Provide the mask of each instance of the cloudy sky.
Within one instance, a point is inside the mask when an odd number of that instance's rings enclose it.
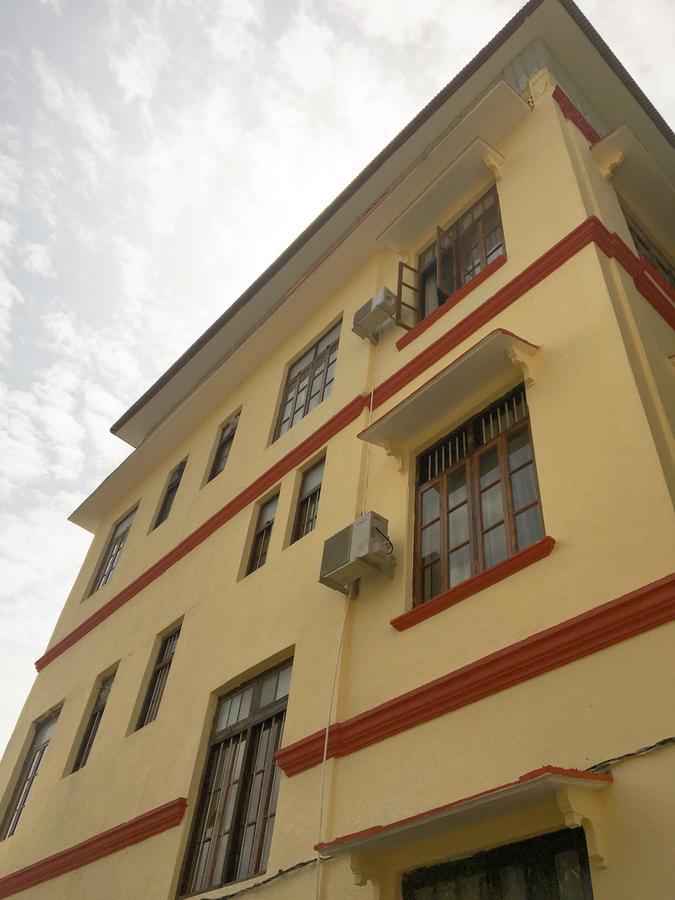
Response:
[[[108,433],[109,426],[242,291],[402,126],[480,49],[522,4],[514,0],[241,0],[0,0],[0,545],[0,747],[2,751],[34,676],[33,661],[41,654],[91,538],[65,518],[130,449]],[[581,0],[582,8],[669,122],[675,118],[671,40],[675,23],[671,0]]]

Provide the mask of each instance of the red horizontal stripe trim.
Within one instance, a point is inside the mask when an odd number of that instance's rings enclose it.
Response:
[[[675,329],[675,313],[672,306],[666,307],[653,282],[641,277],[646,271],[646,260],[641,261],[615,233],[610,233],[596,217],[590,217],[475,310],[377,387],[373,395],[374,407],[379,406],[466,339],[592,241],[609,257],[616,259],[633,278],[637,289],[661,316]],[[202,525],[38,659],[35,664],[38,672],[101,623],[247,505],[258,498],[281,478],[323,446],[328,440],[353,421],[368,404],[367,396],[358,395],[333,417],[216,513]]]
[[[675,618],[675,573],[493,653],[448,674],[331,727],[329,732],[328,757],[344,756],[427,721],[462,707],[661,625]],[[321,763],[323,756],[325,728],[278,751],[275,757],[287,776],[294,775]]]
[[[467,580],[461,584],[414,608],[391,620],[390,624],[399,631],[405,630],[425,620],[519,571],[549,555],[555,546],[555,540],[549,535],[513,556]]]
[[[363,395],[359,395],[322,426],[280,460],[154,564],[36,661],[35,665],[38,672],[116,611],[212,534],[226,522],[272,487],[287,473],[295,468],[323,446],[327,441],[357,418],[367,403],[367,399]]]
[[[553,98],[557,103],[566,119],[571,121],[591,144],[596,143],[601,140],[601,136],[590,123],[579,109],[557,84],[553,92]]]
[[[461,287],[447,299],[445,303],[423,319],[401,337],[396,343],[397,349],[401,350],[430,327],[444,315],[506,263],[507,255],[502,255],[489,264],[480,274]]]
[[[553,766],[545,766],[520,776],[517,780],[503,784],[399,820],[383,825],[377,825],[355,832],[344,835],[331,841],[321,842],[315,845],[314,849],[320,851],[330,848],[362,840],[395,830],[401,827],[439,814],[460,806],[533,780],[549,775],[599,782],[612,783],[613,779],[612,775],[607,773],[595,773],[584,770],[562,768]]]
[[[186,808],[187,802],[185,798],[178,798],[126,822],[14,872],[0,879],[0,898],[4,898],[74,870],[176,826],[181,822]]]

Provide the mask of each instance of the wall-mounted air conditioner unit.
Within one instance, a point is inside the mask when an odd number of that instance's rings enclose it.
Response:
[[[394,565],[393,548],[388,536],[388,520],[373,512],[369,512],[355,520],[351,525],[325,540],[319,580],[322,584],[347,594],[350,585],[378,569],[392,575]]]
[[[386,321],[395,319],[395,311],[396,297],[388,288],[384,287],[377,292],[369,301],[357,310],[354,316],[352,329],[358,336],[369,339],[372,343],[377,343],[379,339],[379,330]]]

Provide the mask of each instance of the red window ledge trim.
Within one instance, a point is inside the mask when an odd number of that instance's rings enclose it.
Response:
[[[596,652],[675,619],[675,572],[663,578],[493,653],[344,721],[335,723],[329,729],[328,758],[345,756],[396,734]],[[323,758],[325,733],[323,729],[278,751],[275,758],[287,776],[291,776],[320,764]]]
[[[396,345],[397,349],[401,350],[439,320],[443,316],[458,304],[465,297],[486,280],[507,262],[507,255],[502,255],[489,264],[483,271],[469,282],[462,286],[447,299],[445,303],[410,329],[404,336],[397,340]]]
[[[555,546],[555,539],[547,535],[539,541],[510,557],[460,584],[391,620],[390,624],[399,631],[403,631],[473,595],[542,559],[549,555]]]
[[[405,826],[430,818],[464,805],[469,805],[476,801],[538,779],[550,776],[610,784],[614,781],[611,773],[603,773],[552,766],[544,766],[520,776],[517,780],[485,790],[469,796],[384,825],[378,825],[341,836],[330,841],[320,842],[314,846],[314,850],[331,852],[345,845],[356,843],[390,832],[395,832]]]
[[[0,879],[0,898],[4,898],[62,875],[177,826],[183,818],[187,803],[186,798],[177,798],[126,822],[14,872]]]
[[[614,233],[610,233],[597,217],[591,216],[489,298],[475,310],[424,349],[376,388],[373,397],[373,407],[377,408],[452,350],[592,242],[609,258],[617,260],[633,280],[638,291],[663,319],[675,330],[675,292],[644,258],[638,256]],[[234,516],[238,512],[257,499],[284,475],[307,459],[336,434],[356,419],[368,404],[368,396],[358,395],[315,432],[269,469],[176,546],[37,660],[34,666],[40,671],[96,627]]]

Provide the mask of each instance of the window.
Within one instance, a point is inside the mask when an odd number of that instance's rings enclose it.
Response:
[[[436,240],[419,255],[417,268],[404,263],[399,263],[399,277],[397,303],[397,324],[409,328],[436,310],[463,285],[469,282],[492,262],[504,253],[504,243],[497,189],[493,188],[446,230],[438,227]],[[404,316],[413,320],[404,322]],[[409,310],[405,315],[403,309]]]
[[[419,456],[417,462],[417,530],[415,603],[422,603],[451,588],[541,539],[544,535],[525,392],[522,384]]]
[[[136,509],[134,509],[118,523],[115,527],[107,548],[100,564],[91,589],[90,595],[108,582],[117,564],[124,545],[136,511]]]
[[[325,459],[322,460],[303,474],[302,481],[294,527],[292,542],[296,541],[313,530],[315,526],[318,513],[318,507],[323,475]]]
[[[582,828],[566,830],[481,853],[467,859],[417,870],[403,876],[403,900],[541,900],[592,900],[593,896],[584,834]]]
[[[249,561],[246,573],[247,575],[264,565],[266,558],[279,496],[275,495],[261,506],[259,512]]]
[[[292,662],[286,662],[222,698],[216,711],[206,766],[182,876],[181,894],[191,894],[261,873],[266,869],[274,823],[279,785],[279,771],[273,756],[280,746],[290,682]]]
[[[331,393],[334,377],[341,324],[340,321],[299,359],[289,369],[281,405],[275,436],[275,440],[291,428]]]
[[[73,767],[73,772],[79,770],[86,764],[98,730],[107,702],[110,691],[115,677],[115,672],[101,681],[93,708],[90,715]]]
[[[0,831],[0,839],[7,838],[14,834],[22,812],[26,804],[28,796],[39,769],[52,736],[55,725],[59,715],[60,710],[49,715],[45,718],[35,723],[35,732],[18,781],[13,793],[9,806],[5,814]]]
[[[157,527],[168,518],[179,487],[186,463],[184,459],[171,473],[155,521],[153,528]]]
[[[213,459],[207,480],[210,481],[218,475],[223,469],[228,458],[234,438],[239,418],[239,414],[237,414],[222,427]]]
[[[654,243],[649,240],[639,226],[628,215],[624,213],[632,237],[639,255],[645,257],[666,280],[671,286],[675,287],[675,268],[665,255]]]
[[[178,628],[163,638],[156,661],[154,665],[146,696],[144,700],[136,730],[138,730],[153,721],[156,717],[167,680],[181,628]]]

